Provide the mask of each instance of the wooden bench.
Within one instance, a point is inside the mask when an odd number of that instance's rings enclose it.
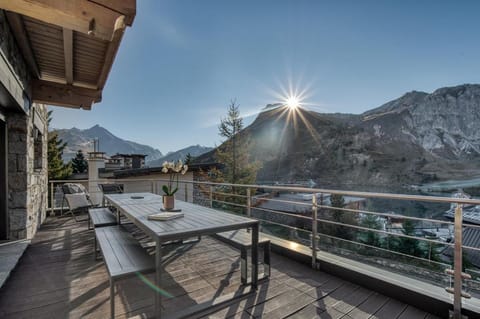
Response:
[[[115,215],[108,208],[104,207],[102,208],[91,208],[88,210],[89,216],[88,225],[88,229],[91,229],[91,225],[92,223],[94,227],[100,227],[116,225],[117,223],[117,219]]]
[[[107,269],[110,280],[110,296],[111,318],[114,319],[114,311],[115,281],[138,272],[147,272],[155,270],[155,265],[154,256],[150,256],[130,234],[120,226],[112,226],[108,227],[95,228],[95,236],[103,256],[103,259]]]
[[[101,227],[117,225],[117,220],[114,214],[107,208],[90,208],[88,211],[88,230],[92,229],[90,224],[93,224],[94,228]],[[94,258],[97,259],[98,255],[97,256],[98,249],[96,235],[94,241]]]
[[[220,233],[214,235],[214,237],[240,250],[241,254],[241,278],[242,284],[247,284],[248,278],[248,250],[251,249],[252,243],[252,234],[243,228],[242,230],[229,231]],[[270,275],[270,240],[266,238],[259,234],[259,239],[258,246],[263,249],[264,255],[263,261],[264,269],[264,274],[262,278],[268,278]]]

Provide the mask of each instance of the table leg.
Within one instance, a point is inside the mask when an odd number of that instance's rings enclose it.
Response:
[[[252,226],[252,253],[251,251],[252,257],[252,288],[257,291],[258,283],[258,250],[259,230],[259,226],[260,225],[256,224]]]
[[[156,286],[161,289],[162,285],[161,286],[162,269],[163,271],[162,260],[162,244],[161,242],[157,240],[156,242],[155,263],[156,263],[155,282]],[[162,315],[162,296],[160,292],[159,291],[155,291],[155,318],[160,319]]]

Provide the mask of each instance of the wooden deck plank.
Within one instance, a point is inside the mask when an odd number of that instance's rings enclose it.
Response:
[[[285,292],[276,296],[268,301],[262,303],[258,303],[250,308],[246,309],[246,311],[256,318],[269,316],[270,313],[275,314],[279,314],[277,310],[293,303],[297,300],[302,300],[307,302],[307,304],[314,301],[313,298],[295,289],[290,289]],[[276,316],[278,319],[278,315]]]
[[[333,308],[322,309],[312,304],[310,304],[299,312],[287,318],[292,319],[304,319],[322,318],[335,319],[342,318],[345,314]]]
[[[389,299],[388,302],[383,305],[371,318],[374,319],[388,319],[397,318],[407,307],[407,305],[399,301],[393,299]]]
[[[369,298],[359,305],[358,305],[353,309],[349,312],[345,318],[366,319],[370,318],[372,314],[377,312],[389,299],[389,298],[381,294],[377,293],[373,293]]]
[[[40,229],[9,279],[0,291],[0,318],[82,318],[103,319],[110,315],[108,275],[102,260],[94,260],[93,249],[93,231],[87,230],[87,222],[77,223],[69,218],[48,218],[46,223]],[[272,254],[272,275],[270,280],[260,282],[258,292],[245,299],[238,301],[204,318],[251,318],[255,317],[272,318],[354,318],[365,319],[374,314],[374,318],[393,318],[392,314],[405,318],[421,314],[414,308],[338,278],[313,269],[285,257]],[[162,289],[176,297],[163,299],[166,312],[181,309],[237,291],[240,286],[239,253],[234,249],[209,237],[204,237],[200,242],[182,246],[169,246],[165,248],[166,259],[164,265],[166,270]],[[153,316],[153,291],[139,277],[135,276],[118,282],[115,303],[116,318],[144,317]],[[155,280],[153,273],[144,277],[151,281]]]
[[[424,311],[420,310],[417,308],[410,306],[408,306],[405,310],[398,318],[399,319],[424,319],[427,315],[428,314]]]
[[[341,312],[347,314],[370,297],[373,293],[373,292],[369,290],[362,287],[358,288],[360,289],[355,290],[355,291],[344,298],[343,298],[333,305],[332,307]]]

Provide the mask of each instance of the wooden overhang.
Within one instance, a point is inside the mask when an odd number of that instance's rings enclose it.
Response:
[[[92,104],[101,101],[102,93],[126,27],[132,25],[136,12],[136,0],[0,0],[0,9],[6,10],[7,19],[13,34],[29,68],[32,76],[30,98],[34,102],[77,108],[91,109]]]

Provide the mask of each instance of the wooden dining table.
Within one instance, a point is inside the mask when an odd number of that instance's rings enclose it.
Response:
[[[251,228],[252,243],[251,258],[252,273],[251,289],[239,294],[235,294],[232,299],[242,298],[258,289],[258,252],[259,224],[258,220],[253,219],[182,201],[175,200],[175,208],[180,209],[184,216],[179,218],[163,221],[147,219],[149,215],[160,213],[163,206],[161,195],[150,193],[124,193],[122,194],[109,194],[104,196],[106,201],[117,210],[119,222],[121,214],[125,216],[146,234],[156,243],[155,254],[155,283],[158,288],[162,289],[162,275],[164,271],[162,263],[162,245],[168,242],[182,240],[200,236],[216,234],[221,232],[246,228]],[[161,293],[155,293],[155,310],[156,318],[162,318],[162,297]],[[195,312],[208,310],[209,305],[205,305],[204,309],[195,306]],[[181,313],[188,313],[184,309]]]

